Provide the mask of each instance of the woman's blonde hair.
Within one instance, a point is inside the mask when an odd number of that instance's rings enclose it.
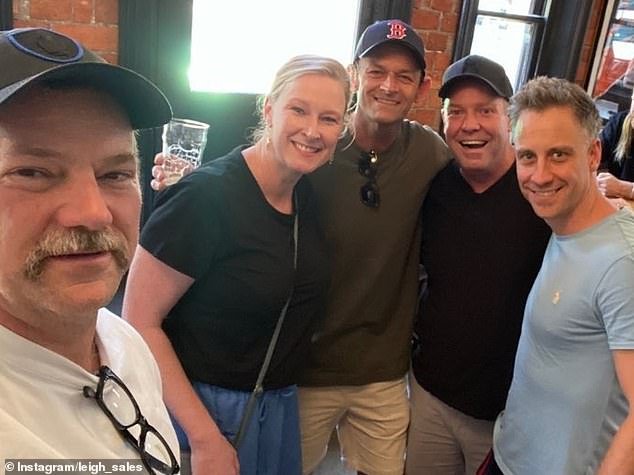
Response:
[[[300,55],[292,58],[285,63],[276,73],[270,92],[265,96],[261,96],[258,101],[257,111],[260,118],[258,125],[251,134],[251,138],[254,143],[266,137],[268,132],[268,128],[264,116],[264,104],[267,99],[272,102],[275,102],[285,88],[287,86],[300,77],[309,74],[317,74],[332,78],[339,82],[342,86],[345,98],[344,132],[347,126],[349,117],[351,96],[351,85],[349,76],[345,68],[337,61],[330,58],[317,55]]]
[[[626,115],[623,123],[619,140],[615,149],[615,158],[618,163],[622,163],[624,159],[627,155],[631,147],[633,131],[632,130],[632,111]]]

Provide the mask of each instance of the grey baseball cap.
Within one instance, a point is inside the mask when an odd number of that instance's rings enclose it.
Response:
[[[0,32],[0,105],[28,86],[49,81],[76,83],[90,86],[110,94],[125,110],[134,129],[157,127],[169,121],[172,115],[170,104],[162,92],[150,81],[134,71],[108,63],[102,58],[84,47],[72,38],[53,31],[41,28],[21,28]]]

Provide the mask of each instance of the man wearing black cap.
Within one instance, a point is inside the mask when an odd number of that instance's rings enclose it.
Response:
[[[151,473],[171,474],[178,472],[176,438],[162,401],[160,377],[152,355],[140,336],[125,322],[101,308],[111,300],[128,265],[138,234],[140,206],[137,154],[134,129],[159,126],[171,118],[171,108],[159,89],[138,74],[109,64],[68,37],[44,29],[19,29],[0,32],[0,199],[2,206],[0,217],[0,429],[0,459],[136,459]]]
[[[442,115],[446,140],[455,158],[434,179],[423,208],[422,261],[428,275],[428,287],[415,326],[416,342],[412,356],[411,399],[412,409],[406,468],[407,475],[431,474],[446,475],[474,474],[491,447],[494,419],[503,408],[510,383],[525,301],[539,268],[550,231],[543,221],[537,217],[519,191],[514,164],[514,151],[509,141],[510,123],[507,112],[508,102],[514,92],[502,66],[484,57],[470,55],[451,65],[445,73],[439,95],[443,100]]]
[[[344,460],[361,474],[402,475],[409,408],[404,377],[408,368],[412,321],[416,307],[420,238],[419,211],[431,179],[448,162],[448,152],[440,137],[427,127],[404,119],[413,103],[430,89],[430,78],[426,76],[423,42],[411,26],[398,20],[384,20],[369,26],[360,38],[351,70],[352,81],[357,93],[357,107],[352,119],[351,133],[341,140],[333,164],[319,169],[311,177],[322,207],[322,221],[332,254],[332,282],[324,325],[316,335],[299,393],[304,473],[311,473],[325,454],[332,431],[337,427]]]

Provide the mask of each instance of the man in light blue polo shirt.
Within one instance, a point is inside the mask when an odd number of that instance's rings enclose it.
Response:
[[[528,298],[512,383],[505,410],[497,420],[494,435],[494,460],[480,473],[514,475],[634,474],[634,417],[628,407],[634,399],[634,214],[628,209],[617,210],[598,190],[595,177],[601,156],[599,137],[600,120],[592,100],[581,88],[565,80],[541,77],[529,82],[513,98],[510,110],[520,189],[538,216],[542,217],[553,230],[540,272]]]

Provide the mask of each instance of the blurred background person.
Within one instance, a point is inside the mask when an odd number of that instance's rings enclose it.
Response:
[[[323,307],[329,280],[326,250],[310,184],[303,176],[332,160],[335,147],[344,130],[351,91],[348,74],[341,64],[328,58],[307,55],[292,58],[278,71],[271,90],[262,103],[261,126],[254,135],[254,145],[242,146],[196,170],[158,195],[156,207],[144,228],[127,283],[123,307],[124,316],[140,330],[156,356],[163,375],[167,405],[177,423],[182,447],[191,451],[191,468],[194,475],[276,474],[295,475],[301,473],[301,452],[296,381]],[[278,319],[288,299],[288,311],[266,376],[262,393],[242,443],[238,448],[239,465],[232,445]]]
[[[602,149],[601,165],[597,178],[599,188],[604,195],[609,198],[622,198],[634,201],[634,143],[633,139],[634,131],[634,101],[632,101],[629,111],[623,111],[613,115],[606,124],[600,134]]]

